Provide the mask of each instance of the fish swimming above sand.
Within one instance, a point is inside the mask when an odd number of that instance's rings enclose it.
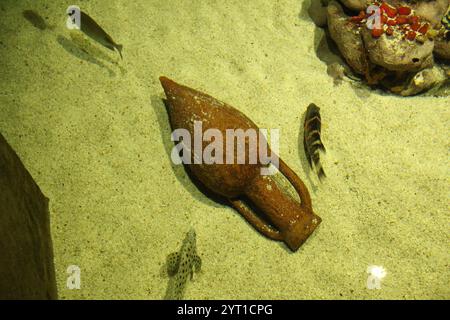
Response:
[[[305,115],[304,126],[304,150],[309,164],[311,168],[314,168],[320,180],[326,177],[325,173],[320,162],[320,151],[325,152],[325,148],[322,142],[321,137],[321,123],[320,108],[312,102],[308,107]]]
[[[83,11],[79,10],[80,17],[79,26],[80,30],[89,37],[91,38],[105,47],[113,51],[117,48],[117,50],[122,60],[123,59],[122,50],[123,46],[116,43],[96,21]],[[72,19],[77,14],[74,10],[69,10],[68,14]]]
[[[199,272],[201,268],[201,260],[197,253],[196,242],[196,234],[194,229],[190,229],[185,238],[179,251],[171,254],[167,257],[167,269],[169,276],[173,276],[173,280],[167,289],[165,299],[172,300],[182,300],[187,282],[189,276],[192,281],[194,272]]]

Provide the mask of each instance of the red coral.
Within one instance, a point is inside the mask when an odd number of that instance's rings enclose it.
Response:
[[[429,24],[425,23],[427,24],[425,24],[421,27],[417,30],[422,34],[426,34],[428,30],[429,26]]]
[[[412,17],[408,17],[408,23],[412,25],[415,24],[419,23],[419,17],[417,16],[410,16]]]
[[[353,22],[361,22],[365,17],[365,13],[364,11],[360,11],[360,12],[358,16],[354,16],[350,17],[350,21]]]
[[[392,7],[385,2],[383,2],[380,7],[381,11],[385,13],[388,17],[393,18],[397,15],[397,9],[393,7]]]
[[[411,29],[414,31],[415,31],[419,30],[420,26],[420,24],[418,23],[414,23],[416,24],[411,25]]]
[[[398,10],[398,14],[407,16],[408,15],[411,13],[411,9],[408,7],[406,7],[402,6],[404,7],[399,7]]]
[[[387,25],[392,26],[398,25],[397,24],[396,20],[392,19],[390,19],[387,21]]]
[[[408,23],[408,18],[404,16],[398,16],[396,19],[397,24],[399,24],[399,25]]]
[[[411,41],[415,39],[416,35],[416,32],[412,31],[409,31],[406,35],[406,39],[411,40]]]
[[[377,38],[378,38],[383,34],[384,30],[382,29],[374,29],[376,28],[372,29],[371,33],[372,35],[372,37]]]

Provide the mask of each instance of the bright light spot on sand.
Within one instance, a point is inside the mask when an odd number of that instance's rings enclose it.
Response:
[[[369,265],[367,272],[374,276],[375,277],[381,279],[385,277],[387,273],[383,266],[379,266],[371,265],[370,267]]]
[[[367,281],[367,288],[370,289],[381,289],[381,281],[387,274],[387,272],[383,266],[370,265],[367,269],[367,273],[369,274]]]

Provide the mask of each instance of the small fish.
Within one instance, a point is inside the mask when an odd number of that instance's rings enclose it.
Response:
[[[169,255],[166,262],[168,274],[174,277],[173,281],[167,290],[165,299],[176,300],[182,299],[188,278],[189,277],[193,280],[193,273],[201,270],[201,260],[197,253],[196,244],[196,234],[194,229],[189,229],[191,230],[187,233],[180,250]]]
[[[80,10],[80,28],[82,32],[91,38],[107,48],[113,51],[117,49],[121,58],[123,59],[122,54],[122,50],[123,46],[119,44],[115,43],[115,42],[104,30],[104,29],[97,24],[94,19],[84,12]],[[76,13],[72,11],[67,14],[72,17],[72,15]]]
[[[343,65],[336,62],[335,63],[329,64],[327,67],[327,74],[333,78],[334,80],[334,84],[340,84],[344,78],[345,74],[344,66]]]
[[[304,124],[304,141],[303,139],[305,153],[309,163],[310,167],[313,168],[313,163],[316,171],[320,180],[326,176],[324,171],[320,162],[320,151],[326,152],[324,145],[321,140],[321,123],[320,108],[313,103],[311,103],[308,107],[306,112]]]
[[[36,12],[32,10],[24,10],[22,13],[23,17],[27,20],[36,28],[42,30],[44,30],[48,28],[48,26],[45,20]]]
[[[353,74],[351,70],[347,65],[336,62],[332,63],[327,66],[327,74],[331,76],[334,80],[334,84],[337,85],[341,83],[345,77],[349,78],[350,80],[357,81],[362,81],[358,77]]]

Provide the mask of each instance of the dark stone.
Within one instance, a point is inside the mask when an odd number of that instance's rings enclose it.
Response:
[[[12,148],[0,133],[0,299],[57,299],[57,291],[53,259],[53,253],[51,237],[48,204],[48,200],[43,194]]]

